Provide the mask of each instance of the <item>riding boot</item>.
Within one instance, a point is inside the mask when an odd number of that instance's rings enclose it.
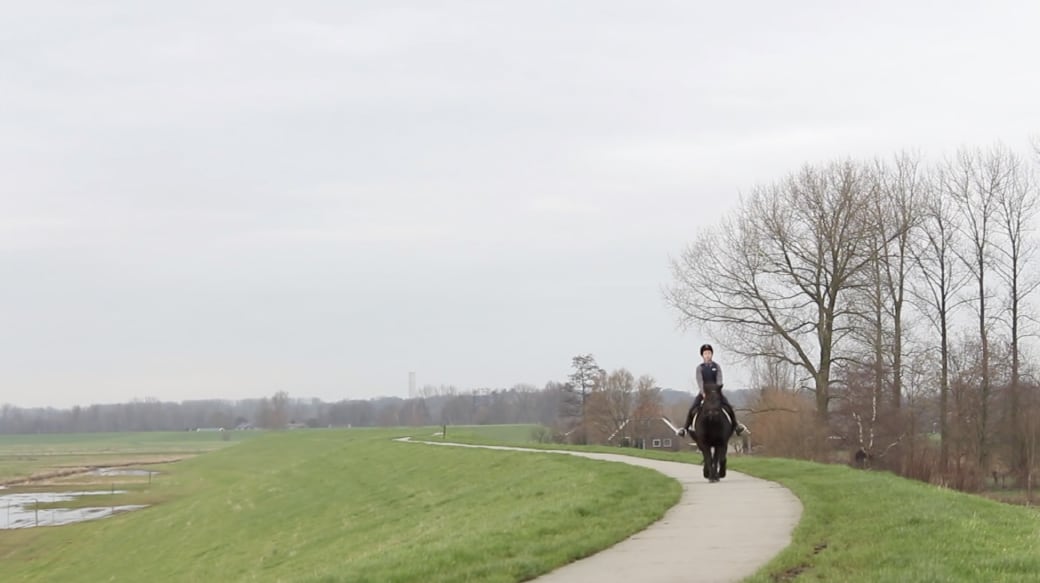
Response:
[[[735,412],[731,405],[725,402],[724,406],[729,414],[733,422],[733,429],[736,435],[741,436],[746,432],[750,433],[746,426],[739,422],[736,417]]]
[[[701,406],[699,405],[694,405],[689,409],[687,417],[684,426],[685,432],[692,435],[693,431],[693,421],[698,413],[700,412]]]

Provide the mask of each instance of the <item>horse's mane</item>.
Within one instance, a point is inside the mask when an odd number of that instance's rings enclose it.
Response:
[[[722,407],[721,389],[721,385],[706,385],[704,388],[704,397],[702,409],[718,409]]]

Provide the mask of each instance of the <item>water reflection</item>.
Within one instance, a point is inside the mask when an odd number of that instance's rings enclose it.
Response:
[[[73,508],[49,508],[37,510],[37,504],[45,504],[70,501],[82,496],[125,493],[121,490],[105,491],[20,493],[0,495],[0,529],[9,529],[61,525],[103,518],[117,513],[144,508],[146,505],[131,505]]]

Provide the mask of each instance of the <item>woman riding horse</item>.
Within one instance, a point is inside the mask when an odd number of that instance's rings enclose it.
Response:
[[[695,376],[699,391],[689,411],[684,426],[688,431],[696,412],[700,409],[704,396],[704,389],[706,385],[717,385],[720,391],[723,385],[722,367],[713,360],[713,347],[709,344],[705,344],[700,347],[700,352],[703,362],[697,367]],[[733,424],[737,435],[743,435],[745,431],[750,434],[750,430],[736,419],[735,412],[725,395],[721,395],[722,405],[726,410]]]
[[[697,415],[693,427],[693,435],[703,458],[703,475],[711,482],[716,482],[726,476],[726,465],[728,442],[733,432],[733,424],[722,405],[721,386],[712,384],[705,386],[703,403],[700,411]]]
[[[700,391],[690,409],[682,429],[677,433],[681,436],[691,432],[704,458],[704,477],[714,482],[726,476],[726,455],[729,439],[735,430],[738,436],[751,431],[737,421],[732,407],[722,393],[722,371],[720,366],[713,361],[713,347],[709,344],[701,345],[700,352],[704,362],[699,365],[696,372],[696,379]]]

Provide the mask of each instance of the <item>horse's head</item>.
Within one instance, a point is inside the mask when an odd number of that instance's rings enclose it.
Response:
[[[708,384],[704,386],[704,407],[709,408],[717,408],[721,407],[722,400],[721,399],[721,393],[722,385],[718,384]]]

